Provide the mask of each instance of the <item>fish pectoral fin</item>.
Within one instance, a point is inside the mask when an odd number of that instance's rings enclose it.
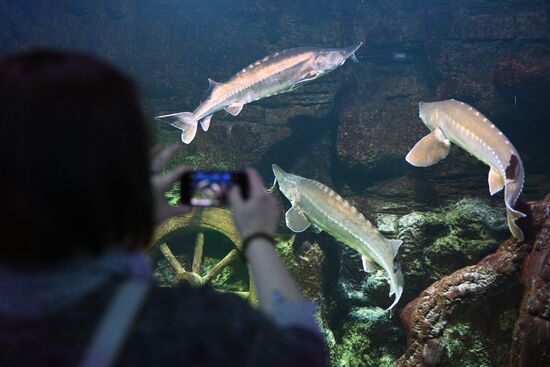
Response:
[[[289,209],[285,214],[286,224],[288,228],[295,232],[302,232],[306,230],[311,224],[300,208],[295,205]]]
[[[504,183],[504,178],[497,170],[492,167],[491,167],[489,172],[488,179],[490,194],[493,195],[497,193],[503,189],[504,187],[505,181]]]
[[[370,273],[376,271],[377,269],[376,265],[372,259],[366,255],[361,255],[361,257],[363,268],[364,271]]]
[[[240,113],[243,108],[244,104],[237,103],[233,103],[225,107],[224,110],[230,114],[234,116],[236,116]]]
[[[311,70],[305,74],[299,81],[294,84],[293,89],[295,85],[306,82],[312,80],[316,79],[319,75],[319,73],[315,70]]]
[[[436,128],[429,134],[416,143],[416,144],[407,155],[406,159],[411,165],[419,167],[427,167],[432,165],[447,157],[450,151],[450,141],[445,136],[441,129]]]
[[[212,116],[211,114],[210,116],[208,116],[199,122],[202,128],[204,132],[208,131],[210,124]]]

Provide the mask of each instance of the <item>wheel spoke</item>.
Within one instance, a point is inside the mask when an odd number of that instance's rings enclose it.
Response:
[[[194,274],[188,273],[183,266],[177,259],[172,252],[166,243],[162,243],[159,247],[160,251],[165,257],[170,265],[173,269],[178,280],[183,280],[187,281],[192,284],[197,284],[201,283]]]
[[[192,285],[201,285],[210,282],[224,270],[233,260],[239,256],[238,250],[232,250],[220,261],[203,277],[200,274],[206,270],[201,266],[205,260],[204,246],[208,246],[205,242],[204,232],[214,232],[222,234],[227,238],[238,248],[240,248],[240,241],[238,233],[234,225],[231,214],[228,210],[219,208],[196,208],[188,214],[172,218],[158,226],[155,231],[153,238],[149,247],[158,246],[161,252],[174,272],[176,281],[185,281]],[[166,243],[163,243],[162,238],[172,232],[182,230],[189,232],[194,230],[197,234],[194,247],[192,264],[188,272],[185,268],[185,265],[176,258]],[[254,283],[250,269],[248,269],[250,290],[247,292],[236,292],[244,297],[248,292],[248,298],[253,304],[256,299]]]
[[[195,244],[193,261],[192,268],[192,272],[200,275],[201,270],[201,266],[203,254],[204,244],[205,238],[204,240],[204,235],[201,231],[197,235]]]
[[[219,262],[203,277],[204,283],[208,283],[209,282],[214,278],[231,262],[236,258],[239,256],[239,252],[237,250],[233,249]]]

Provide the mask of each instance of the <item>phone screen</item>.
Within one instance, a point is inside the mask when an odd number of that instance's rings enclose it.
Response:
[[[219,171],[192,171],[183,175],[181,181],[181,202],[186,205],[207,207],[210,206],[223,206],[227,205],[227,193],[234,183],[240,185],[244,195],[246,176],[241,172]]]

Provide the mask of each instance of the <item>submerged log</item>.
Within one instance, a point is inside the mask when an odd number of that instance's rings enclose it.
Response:
[[[435,365],[439,363],[445,349],[443,334],[447,325],[454,317],[458,306],[471,306],[506,288],[518,275],[523,267],[522,279],[526,287],[526,291],[520,313],[520,317],[515,326],[513,346],[509,364],[516,366],[550,366],[550,255],[548,254],[550,237],[550,194],[544,200],[527,204],[528,221],[524,221],[526,236],[525,241],[518,241],[511,237],[500,246],[495,253],[488,255],[475,265],[465,267],[435,282],[404,308],[400,316],[407,332],[408,351],[397,361],[397,366],[420,366]]]

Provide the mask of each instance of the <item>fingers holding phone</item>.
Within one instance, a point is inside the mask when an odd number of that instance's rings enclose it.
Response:
[[[183,205],[208,207],[211,206],[226,206],[228,203],[228,192],[234,186],[238,187],[246,198],[248,195],[248,180],[244,171],[187,171],[181,178],[181,201]]]
[[[245,171],[249,187],[249,198],[243,197],[241,188],[237,186],[233,186],[229,192],[228,199],[234,214],[234,220],[242,238],[245,238],[252,234],[260,232],[273,235],[276,229],[278,217],[278,209],[275,200],[267,193],[261,177],[256,170],[248,167]]]
[[[185,214],[190,211],[190,207],[185,205],[177,206],[172,206],[168,204],[164,193],[187,172],[191,170],[190,166],[180,165],[163,173],[163,169],[180,148],[179,144],[175,144],[165,148],[158,145],[152,148],[150,153],[151,159],[151,164],[150,168],[151,174],[151,183],[153,192],[154,208],[154,220],[157,224],[171,217]]]

